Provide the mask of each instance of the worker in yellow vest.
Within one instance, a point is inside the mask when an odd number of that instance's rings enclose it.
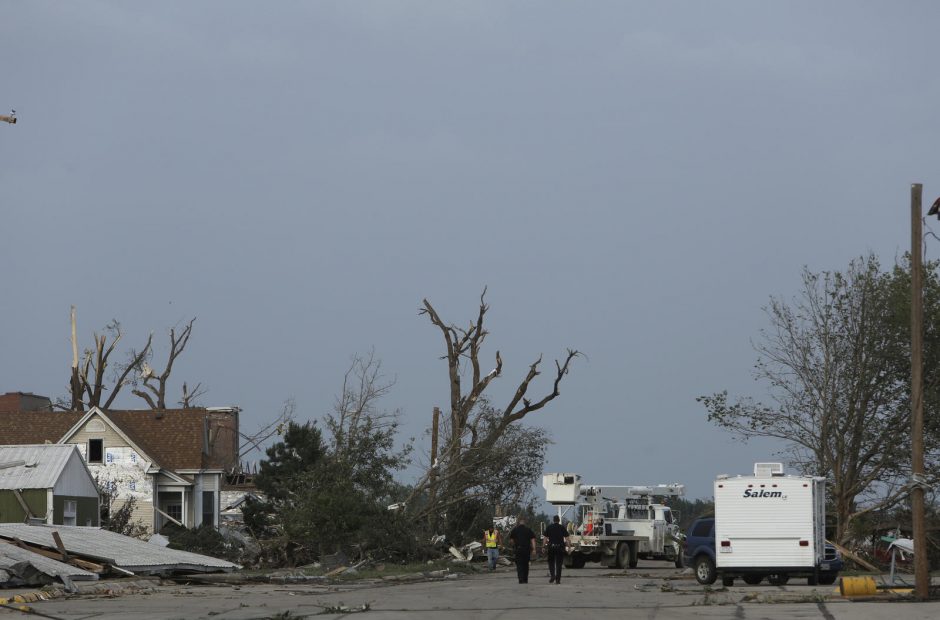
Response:
[[[486,553],[490,570],[495,570],[497,561],[499,554],[498,550],[502,543],[501,533],[494,527],[484,531],[483,543]]]

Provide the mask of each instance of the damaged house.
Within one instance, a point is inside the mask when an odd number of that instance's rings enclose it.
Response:
[[[132,497],[137,500],[132,518],[151,531],[158,531],[166,524],[173,523],[189,528],[205,524],[219,526],[220,494],[225,475],[238,466],[238,407],[202,408],[171,410],[102,410],[96,407],[86,412],[56,412],[44,410],[0,412],[0,426],[5,444],[40,444],[44,442],[74,446],[83,458],[91,475],[111,499],[110,510],[116,510]]]
[[[99,523],[99,500],[98,489],[77,448],[73,445],[45,445],[0,446],[0,523],[10,523],[39,522],[47,524],[97,527]]]

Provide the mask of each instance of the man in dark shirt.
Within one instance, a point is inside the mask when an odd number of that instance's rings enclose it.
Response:
[[[547,554],[550,576],[550,583],[560,584],[563,561],[566,551],[569,533],[560,523],[560,519],[558,515],[554,515],[552,523],[545,529],[543,534],[547,548]]]
[[[526,524],[525,516],[521,515],[517,518],[517,525],[510,533],[509,538],[513,545],[518,579],[520,584],[528,583],[529,563],[531,558],[535,553],[535,545],[536,535]]]

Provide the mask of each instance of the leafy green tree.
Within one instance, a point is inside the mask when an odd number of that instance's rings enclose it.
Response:
[[[327,449],[324,445],[320,429],[313,423],[298,424],[290,421],[284,433],[283,440],[271,446],[266,450],[267,458],[260,463],[260,470],[255,479],[256,486],[267,498],[269,502],[279,505],[289,501],[296,493],[302,474],[308,473],[325,457]]]
[[[885,273],[874,254],[853,260],[845,271],[813,273],[804,268],[802,290],[792,301],[772,298],[766,310],[770,322],[755,345],[758,355],[754,378],[766,384],[773,404],[765,405],[748,397],[730,401],[726,391],[698,398],[707,408],[709,420],[744,439],[760,436],[783,440],[789,462],[804,473],[828,477],[829,493],[836,517],[836,539],[846,542],[851,522],[867,511],[893,505],[906,499],[910,460],[909,435],[910,426],[909,305],[909,270],[900,265]],[[937,318],[938,286],[933,264],[926,297],[932,304],[924,316]],[[940,379],[940,370],[933,368],[928,373],[931,382]],[[936,333],[931,333],[932,346],[936,346]]]
[[[406,491],[394,481],[394,472],[407,465],[410,443],[396,450],[399,411],[388,412],[378,407],[377,400],[386,394],[395,382],[383,379],[380,362],[371,353],[368,357],[355,356],[344,378],[343,388],[335,403],[333,412],[325,417],[327,436],[314,424],[289,424],[283,440],[267,449],[267,460],[262,462],[256,484],[268,499],[262,504],[249,504],[243,512],[247,526],[255,533],[270,537],[279,537],[288,562],[309,561],[326,554],[342,551],[351,557],[376,552],[388,558],[411,554],[415,551],[414,532],[399,541],[406,528],[401,516],[387,507],[401,501]]]

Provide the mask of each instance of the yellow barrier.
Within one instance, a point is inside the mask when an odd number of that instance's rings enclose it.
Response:
[[[877,593],[877,588],[875,580],[869,576],[861,577],[841,577],[840,582],[840,592],[842,596],[870,596]]]

